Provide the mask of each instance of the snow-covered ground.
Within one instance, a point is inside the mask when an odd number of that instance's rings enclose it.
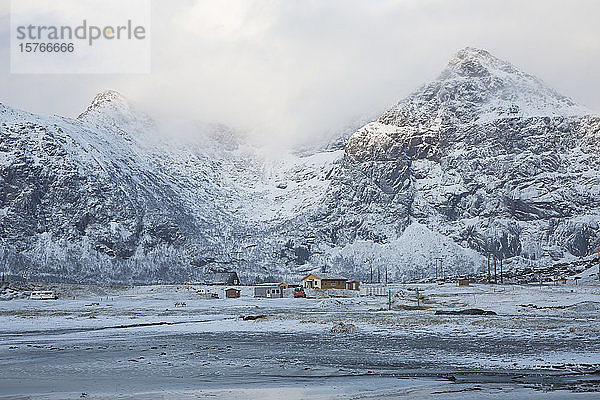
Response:
[[[299,398],[475,398],[484,394],[491,398],[557,398],[572,397],[595,398],[600,387],[600,319],[600,285],[589,281],[577,284],[533,286],[495,285],[456,286],[449,284],[390,285],[391,309],[388,297],[335,297],[313,292],[313,298],[254,299],[252,287],[242,287],[241,299],[202,299],[193,286],[104,287],[100,286],[52,285],[61,298],[55,301],[13,300],[0,302],[0,398],[72,399],[85,397],[102,399],[129,398]],[[435,315],[438,310],[458,310],[470,308],[494,311],[498,315]],[[212,287],[223,297],[222,288]]]

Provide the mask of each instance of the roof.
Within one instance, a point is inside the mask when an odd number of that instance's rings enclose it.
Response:
[[[232,271],[227,272],[218,272],[210,274],[207,280],[206,279],[207,283],[216,284],[234,284],[234,281],[239,279],[236,272]]]
[[[311,273],[302,278],[303,281],[311,276],[313,276],[322,280],[341,280],[345,281],[348,279],[346,278],[336,274],[330,273]]]
[[[237,273],[235,272],[219,272],[214,274],[214,276],[217,278],[229,278],[233,276],[237,276]]]

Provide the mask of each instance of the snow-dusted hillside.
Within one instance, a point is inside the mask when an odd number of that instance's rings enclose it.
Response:
[[[138,114],[115,92],[99,94],[89,108],[76,120],[54,116],[39,116],[3,107],[2,114],[2,152],[1,173],[2,213],[0,221],[4,268],[13,274],[74,280],[126,280],[189,279],[197,265],[203,265],[218,252],[220,226],[231,224],[230,212],[217,199],[225,197],[230,190],[220,178],[222,171],[219,161],[180,145],[161,142],[148,117]]]
[[[540,265],[590,256],[600,247],[600,199],[600,158],[597,150],[600,119],[547,87],[537,79],[494,57],[485,51],[468,48],[459,52],[435,81],[427,84],[386,112],[376,121],[358,130],[349,140],[340,172],[340,196],[335,202],[352,202],[351,213],[361,208],[341,230],[345,239],[338,245],[352,242],[354,233],[359,238],[370,238],[386,243],[401,238],[406,227],[418,223],[436,234],[449,238],[463,249],[471,249],[486,257],[490,252],[507,263],[526,264],[534,260]],[[332,206],[340,216],[336,221],[347,219],[349,214],[343,208]],[[433,264],[430,257],[429,263],[417,266],[431,276]],[[438,247],[437,253],[444,258],[444,249]],[[465,265],[452,263],[453,270]],[[411,251],[420,252],[419,246],[414,245]],[[353,176],[351,182],[343,183],[348,176]],[[482,256],[476,265],[483,265]]]
[[[0,266],[10,275],[52,280],[142,282],[200,280],[216,269],[236,269],[245,281],[295,277],[308,270],[322,267],[366,280],[371,266],[387,270],[395,280],[432,276],[436,258],[442,258],[447,271],[469,273],[482,268],[489,253],[503,259],[506,265],[543,265],[589,258],[600,245],[600,119],[569,99],[546,87],[542,82],[482,50],[466,48],[453,57],[441,75],[357,131],[347,141],[344,151],[328,145],[327,150],[277,156],[249,145],[224,126],[203,127],[204,133],[192,141],[167,139],[148,115],[141,114],[116,92],[101,92],[77,119],[35,115],[0,105]]]
[[[41,116],[1,106],[0,179],[0,263],[7,274],[29,278],[75,281],[136,282],[202,280],[212,271],[234,268],[249,279],[260,279],[268,275],[286,273],[271,245],[264,244],[263,232],[275,221],[292,219],[304,209],[311,209],[328,188],[323,175],[332,169],[329,164],[342,157],[342,151],[315,154],[304,158],[290,155],[283,159],[274,159],[261,151],[239,142],[234,133],[221,126],[201,127],[195,140],[166,139],[149,116],[137,112],[119,93],[108,91],[99,94],[77,119],[54,116]]]

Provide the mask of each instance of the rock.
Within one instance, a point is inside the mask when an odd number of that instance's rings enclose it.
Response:
[[[255,320],[262,319],[267,317],[267,315],[248,315],[239,317],[245,321],[250,321]]]
[[[336,323],[330,328],[330,333],[353,333],[357,331],[356,325],[352,324],[345,324],[341,322],[338,323]]]
[[[442,310],[437,310],[434,315],[477,315],[475,316],[484,315],[497,315],[497,313],[493,311],[474,308],[474,309],[452,310],[448,311]]]

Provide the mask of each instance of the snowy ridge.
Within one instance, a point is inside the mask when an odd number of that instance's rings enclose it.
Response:
[[[544,267],[558,263],[587,262],[600,244],[600,119],[531,76],[481,50],[466,48],[453,57],[441,75],[350,136],[344,148],[274,156],[263,149],[253,148],[239,134],[221,125],[197,125],[198,138],[188,141],[163,138],[154,122],[115,91],[101,92],[77,119],[35,115],[0,105],[0,263],[8,274],[34,279],[106,282],[162,282],[201,281],[214,271],[235,268],[244,282],[296,279],[307,270],[322,269],[366,280],[369,266],[388,266],[395,281],[432,277],[436,257],[443,257],[449,272],[468,275],[483,268],[489,254],[503,259],[507,268]]]
[[[486,124],[502,118],[515,118],[569,116],[581,116],[590,114],[589,110],[577,104],[572,100],[559,94],[535,77],[519,70],[507,62],[500,60],[484,50],[467,48],[458,52],[449,62],[447,67],[436,80],[423,86],[419,90],[400,102],[380,118],[380,122],[398,126],[423,124],[429,127],[448,121],[455,123],[469,123],[473,121],[479,124]]]
[[[425,85],[382,115],[377,122],[371,123],[358,130],[347,143],[345,159],[349,170],[367,171],[364,188],[391,189],[384,201],[391,206],[382,215],[397,215],[419,223],[450,237],[465,249],[473,249],[482,254],[490,253],[518,264],[525,260],[535,260],[539,265],[589,255],[600,243],[600,238],[595,228],[600,220],[600,204],[592,195],[600,190],[598,146],[598,118],[569,99],[548,88],[536,78],[481,50],[466,48],[453,57],[438,79]],[[407,171],[403,176],[392,170],[403,159]],[[376,179],[378,175],[384,178],[384,184]],[[393,240],[393,233],[385,240]]]
[[[123,95],[113,90],[107,90],[96,95],[86,110],[77,117],[77,119],[98,127],[109,127],[123,135],[142,135],[153,128],[154,123],[150,117],[136,110]]]

